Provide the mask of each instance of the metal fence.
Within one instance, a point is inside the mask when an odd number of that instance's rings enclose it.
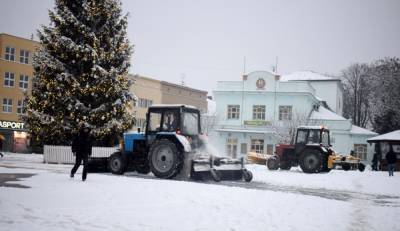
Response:
[[[69,164],[73,164],[75,162],[75,158],[71,150],[71,146],[63,146],[45,145],[44,148],[44,162],[47,163]],[[92,149],[92,153],[91,157],[94,158],[107,158],[113,153],[117,151],[117,147],[93,147]]]

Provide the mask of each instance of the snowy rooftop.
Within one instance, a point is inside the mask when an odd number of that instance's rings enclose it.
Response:
[[[400,141],[400,130],[397,130],[395,131],[381,135],[371,138],[366,141],[370,142],[385,141]]]
[[[178,104],[153,104],[153,105],[149,107],[154,108],[160,108],[169,107],[173,108],[180,107],[184,107],[188,108],[197,109],[196,107],[190,105]]]
[[[346,120],[345,118],[329,110],[324,107],[320,106],[318,110],[319,111],[313,111],[310,117],[310,119],[315,120]]]
[[[364,128],[359,127],[354,125],[353,124],[350,132],[353,134],[358,134],[373,135],[378,135],[378,133],[373,132]]]
[[[282,75],[280,81],[294,81],[298,80],[303,81],[307,80],[316,81],[321,80],[325,81],[329,80],[336,81],[339,79],[325,75],[317,73],[313,71],[297,71],[287,75]]]

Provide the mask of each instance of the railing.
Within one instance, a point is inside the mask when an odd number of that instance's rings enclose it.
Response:
[[[72,152],[70,146],[63,146],[45,145],[44,148],[44,162],[47,163],[69,164],[73,164],[75,161],[75,157]],[[94,158],[107,158],[113,153],[117,151],[117,147],[93,147],[92,149],[92,153],[91,157]]]

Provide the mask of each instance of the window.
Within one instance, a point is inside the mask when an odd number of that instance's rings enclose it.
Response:
[[[153,132],[156,131],[156,132],[160,131],[161,117],[161,113],[151,112],[150,115],[150,121],[148,130]]]
[[[361,159],[362,160],[367,160],[367,144],[354,144],[354,152],[355,156]]]
[[[176,130],[178,126],[178,118],[177,114],[172,111],[166,111],[168,112],[164,112],[163,124],[162,129],[163,127],[163,131],[172,132],[176,131]]]
[[[318,130],[310,130],[309,133],[308,141],[306,141],[310,144],[319,144],[320,142],[320,131]]]
[[[4,82],[4,86],[11,87],[15,86],[14,85],[14,73],[6,72],[5,71]]]
[[[198,122],[199,122],[199,118],[197,113],[185,112],[183,114],[183,122],[182,133],[186,135],[198,135],[199,131],[199,127]]]
[[[6,48],[5,55],[5,59],[9,61],[14,61],[15,59],[15,48],[7,46]]]
[[[8,98],[3,98],[3,112],[11,113],[12,111],[12,99]]]
[[[279,106],[279,120],[292,120],[292,106]]]
[[[20,75],[19,87],[23,89],[27,89],[28,87],[28,76],[26,75]]]
[[[251,151],[262,154],[264,153],[264,140],[262,139],[251,139]]]
[[[150,107],[153,103],[153,101],[148,99],[140,98],[139,97],[138,101],[135,106],[137,106],[141,108],[146,108]]]
[[[240,109],[240,105],[228,105],[228,113],[227,115],[228,119],[239,119]]]
[[[241,143],[241,154],[247,154],[247,143]]]
[[[20,50],[20,63],[30,64],[29,63],[29,51],[25,50]]]
[[[253,105],[253,120],[265,120],[265,109],[266,109],[265,105]]]
[[[305,144],[306,143],[307,135],[308,131],[304,130],[298,130],[297,134],[297,138],[296,143],[301,143]]]
[[[267,144],[267,154],[273,154],[273,145],[271,144]]]
[[[228,156],[233,157],[231,158],[236,158],[237,154],[237,139],[235,138],[228,138],[227,141],[227,152]]]
[[[24,114],[25,112],[25,102],[22,100],[18,100],[17,105],[17,114]]]

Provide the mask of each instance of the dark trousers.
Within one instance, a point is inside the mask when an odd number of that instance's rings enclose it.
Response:
[[[388,168],[389,176],[394,176],[394,172],[396,167],[396,164],[388,164]]]
[[[88,159],[88,155],[86,154],[76,154],[76,159],[75,164],[72,170],[71,171],[71,175],[74,175],[81,164],[82,160],[83,162],[83,167],[82,180],[86,180],[87,173]]]

